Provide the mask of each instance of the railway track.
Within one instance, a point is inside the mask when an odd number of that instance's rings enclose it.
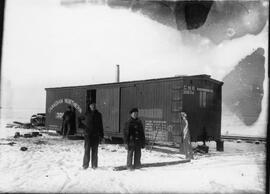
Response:
[[[266,142],[266,138],[264,137],[258,137],[246,136],[230,135],[221,135],[221,139],[226,140],[239,140],[251,142]]]

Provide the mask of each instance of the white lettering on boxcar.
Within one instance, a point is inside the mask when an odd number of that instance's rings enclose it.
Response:
[[[150,132],[148,131],[166,130],[167,128],[167,122],[165,121],[161,121],[149,120],[145,120],[145,131]]]
[[[56,112],[55,118],[58,119],[62,119],[62,118],[64,114],[63,112]]]
[[[192,94],[193,95],[195,91],[195,86],[185,85],[184,84],[183,93],[184,94]]]
[[[63,103],[63,99],[58,99],[60,100],[56,100],[49,108],[48,111],[49,113],[57,106],[62,103]]]
[[[197,91],[202,91],[206,92],[213,93],[213,90],[211,89],[201,88],[197,88]]]
[[[79,113],[82,113],[82,109],[79,105],[79,104],[74,101],[74,100],[66,98],[65,100],[64,98],[65,103],[72,105],[75,109],[77,109]]]
[[[59,99],[55,101],[54,102],[48,109],[48,112],[51,113],[55,107],[56,107],[60,104],[65,103],[71,105],[80,113],[82,113],[82,109],[78,103],[71,99],[67,98],[63,99]]]

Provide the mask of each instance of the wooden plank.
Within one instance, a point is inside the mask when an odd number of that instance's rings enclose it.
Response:
[[[142,168],[160,167],[164,166],[175,165],[183,163],[186,163],[192,161],[189,159],[185,159],[176,161],[165,162],[149,163],[142,164],[141,167]],[[127,166],[117,166],[119,167],[114,167],[114,169],[112,170],[117,171],[127,170]]]

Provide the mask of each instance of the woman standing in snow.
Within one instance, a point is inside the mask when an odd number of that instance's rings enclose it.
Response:
[[[183,148],[182,150],[183,150],[186,157],[186,159],[193,159],[193,153],[190,139],[190,135],[188,126],[188,122],[186,117],[187,117],[186,113],[182,112],[180,114],[180,127],[182,135],[182,142],[181,140]],[[180,148],[181,150],[181,147]]]

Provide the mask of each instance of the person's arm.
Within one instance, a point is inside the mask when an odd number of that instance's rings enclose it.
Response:
[[[64,120],[66,116],[66,112],[65,111],[62,117],[62,120]]]
[[[184,123],[183,136],[185,140],[187,134],[188,128],[188,122],[186,118],[183,119]]]
[[[85,120],[85,116],[81,115],[83,116],[79,116],[78,119],[78,127],[83,129],[87,128],[85,126],[85,123],[81,121]]]
[[[127,121],[124,126],[124,143],[127,144],[128,144],[128,139],[129,133],[128,135],[129,129],[129,124]]]
[[[103,125],[102,116],[100,113],[100,129],[99,134],[100,138],[104,138],[104,134]]]
[[[140,122],[142,134],[142,148],[146,147],[145,146],[145,134],[143,124],[141,120]]]

